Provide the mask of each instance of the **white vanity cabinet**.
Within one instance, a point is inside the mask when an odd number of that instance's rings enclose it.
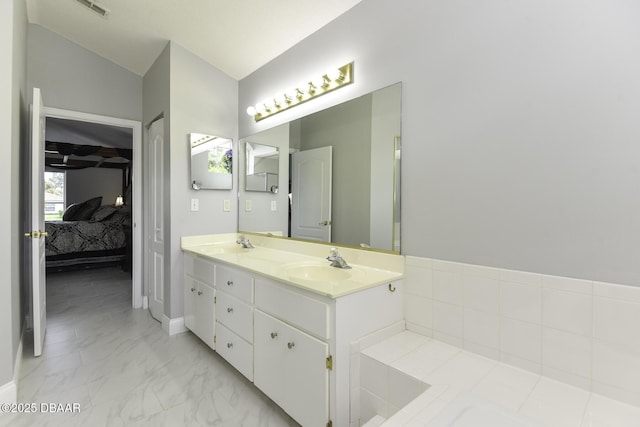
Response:
[[[215,310],[216,320],[216,351],[249,380],[253,380],[253,351],[254,319],[253,315],[254,281],[253,276],[245,271],[218,264],[216,268],[215,282],[217,287]]]
[[[240,255],[232,251],[215,256],[202,238],[196,240],[201,243],[188,246],[184,256],[185,325],[195,333],[299,423],[306,427],[346,427],[359,424],[358,397],[353,397],[351,384],[357,381],[359,373],[351,370],[352,359],[359,354],[359,339],[377,332],[384,334],[404,327],[402,270],[394,260],[386,262],[386,255],[354,252],[351,257],[365,259],[369,265],[392,266],[389,270],[373,268],[362,265],[344,273],[353,280],[340,279],[328,282],[311,277],[293,278],[284,265],[294,260],[302,265],[324,266],[324,257],[318,265],[315,255],[291,253],[259,246]],[[314,244],[291,242],[292,248],[312,251]],[[264,264],[267,259],[273,259],[273,263]],[[339,273],[329,277],[343,277]]]
[[[328,325],[329,321],[329,302],[312,298],[302,293],[290,290],[275,282],[260,278],[256,279],[256,297],[254,351],[254,384],[303,426],[314,426],[325,427],[330,419],[329,406],[330,389],[329,384],[331,363]]]
[[[185,326],[193,332],[209,346],[215,350],[214,336],[215,316],[214,304],[215,300],[214,275],[215,264],[212,262],[199,257],[188,254],[184,254],[184,282],[183,286],[184,304],[184,316]]]

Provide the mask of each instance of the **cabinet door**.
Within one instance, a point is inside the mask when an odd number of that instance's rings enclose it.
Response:
[[[283,360],[285,355],[286,345],[285,337],[282,323],[255,309],[254,314],[254,384],[275,402],[281,406],[284,399],[284,371]]]
[[[212,348],[215,348],[214,341],[215,314],[214,303],[215,292],[213,288],[203,283],[199,283],[199,288],[197,292],[196,303],[197,307],[196,309],[197,315],[196,319],[197,325],[197,335],[208,345]]]
[[[188,276],[184,276],[184,289],[183,293],[184,297],[184,316],[185,326],[189,329],[195,333],[196,329],[196,311],[195,298],[198,286],[195,280]]]
[[[284,359],[285,367],[285,396],[286,402],[282,408],[302,425],[311,427],[315,426],[324,427],[329,419],[329,406],[328,402],[329,390],[329,372],[326,366],[326,359],[329,355],[328,344],[292,327],[288,327],[285,332],[286,340],[286,355]]]
[[[329,372],[326,367],[326,359],[328,355],[328,344],[257,310],[254,313],[255,324],[254,347],[254,383],[301,425],[311,427],[315,426],[324,427],[329,419]]]

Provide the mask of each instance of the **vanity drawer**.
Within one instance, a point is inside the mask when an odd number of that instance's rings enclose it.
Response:
[[[253,310],[251,306],[225,292],[219,291],[216,297],[216,319],[237,334],[249,342],[253,342]]]
[[[212,286],[214,285],[215,269],[215,265],[214,263],[194,255],[184,253],[184,273],[189,276],[195,279]]]
[[[255,306],[277,318],[295,325],[308,332],[318,337],[326,339],[330,338],[329,321],[329,305],[316,299],[311,298],[300,293],[290,290],[267,279],[257,277],[255,289]]]
[[[247,342],[220,323],[216,323],[216,351],[235,368],[246,377],[253,382],[253,346]]]
[[[244,271],[227,267],[222,265],[218,265],[216,271],[216,285],[218,290],[226,292],[250,304],[253,304],[253,286],[254,280],[252,275]]]

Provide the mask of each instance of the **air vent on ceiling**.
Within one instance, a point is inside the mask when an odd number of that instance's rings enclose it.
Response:
[[[110,10],[101,5],[94,1],[90,0],[76,0],[78,3],[90,9],[94,12],[103,17],[106,18],[110,12]]]

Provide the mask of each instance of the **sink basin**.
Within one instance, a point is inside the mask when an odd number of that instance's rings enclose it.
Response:
[[[328,265],[299,265],[286,268],[286,273],[291,280],[305,282],[331,282],[345,280],[352,277],[352,270],[335,268]]]
[[[198,249],[203,253],[207,255],[212,255],[229,253],[230,254],[237,253],[241,253],[249,251],[251,249],[244,248],[240,245],[233,243],[225,243],[221,244],[211,244],[202,247]]]

